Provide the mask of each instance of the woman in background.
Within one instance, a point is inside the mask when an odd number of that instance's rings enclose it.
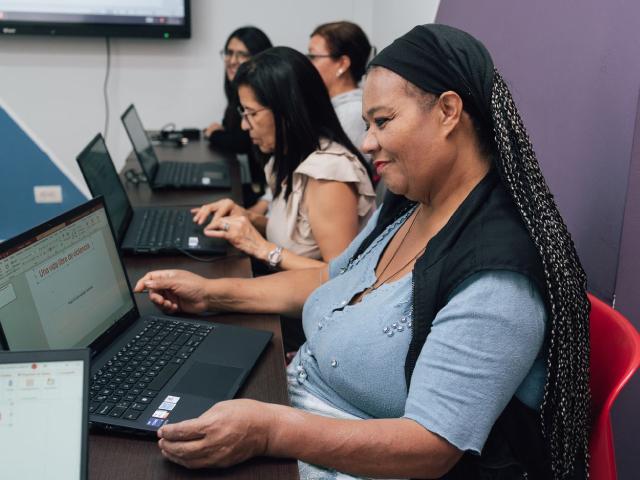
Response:
[[[341,21],[319,25],[313,32],[310,38],[307,56],[311,61],[318,71],[328,91],[333,106],[343,129],[353,144],[359,149],[365,134],[365,127],[362,117],[362,91],[358,85],[364,74],[371,51],[371,46],[366,35],[358,25],[345,21]],[[271,200],[271,192],[267,192],[256,204],[253,209],[261,213],[266,211]]]
[[[318,72],[304,55],[288,47],[276,47],[263,52],[240,66],[234,82],[238,89],[242,126],[261,153],[272,156],[264,170],[268,184],[273,194],[269,217],[245,209],[226,199],[194,209],[194,221],[202,225],[211,213],[214,217],[204,231],[208,236],[225,238],[237,248],[272,267],[285,270],[318,267],[340,254],[363,227],[375,208],[375,197],[366,162],[343,130]]]
[[[365,72],[367,62],[370,56],[372,48],[364,31],[356,24],[344,21],[321,24],[312,32],[309,43],[307,55],[319,72],[327,88],[337,115],[343,128],[356,147],[361,148],[361,144],[365,134],[365,125],[362,119],[362,89],[358,86]]]
[[[248,158],[248,168],[243,169],[243,193],[246,205],[254,204],[257,197],[251,188],[252,178],[260,187],[264,187],[265,181],[260,160],[252,149],[252,145],[248,132],[241,130],[241,118],[238,112],[239,103],[236,89],[233,85],[233,81],[240,65],[248,60],[253,56],[273,46],[266,34],[256,27],[249,26],[239,28],[230,34],[221,53],[225,68],[224,90],[227,100],[227,104],[222,123],[213,122],[204,131],[205,137],[208,137],[211,145],[216,148],[237,154],[246,154]]]

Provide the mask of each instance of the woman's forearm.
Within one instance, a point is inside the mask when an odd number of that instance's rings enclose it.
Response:
[[[251,210],[246,210],[249,219],[255,228],[259,231],[262,236],[266,236],[266,230],[268,219],[266,216]]]
[[[282,253],[281,261],[279,267],[282,270],[292,270],[310,268],[321,268],[329,265],[321,260],[312,259],[302,256],[285,249]]]
[[[300,317],[303,305],[310,293],[328,279],[328,267],[323,268],[315,268],[275,273],[261,277],[249,279],[234,278],[216,279],[207,280],[205,289],[208,306],[208,310],[213,311],[222,310],[249,313],[266,313],[281,314],[293,317]]]
[[[322,268],[327,266],[327,263],[321,260],[313,259],[298,255],[287,249],[283,249],[281,253],[281,258],[278,267],[282,271],[308,269],[311,268]],[[255,254],[256,258],[266,263],[269,261],[269,254],[278,246],[272,242],[266,242],[263,247]]]
[[[267,455],[296,458],[312,464],[320,465],[356,475],[391,478],[439,478],[452,468],[462,455],[460,451],[444,440],[410,419],[345,420],[328,418],[288,407],[274,405],[275,413],[268,440]]]

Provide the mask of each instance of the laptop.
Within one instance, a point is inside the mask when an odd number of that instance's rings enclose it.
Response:
[[[117,247],[102,198],[98,197],[12,239],[0,244],[0,340],[4,348],[11,351],[49,349],[91,348],[89,403],[89,421],[100,428],[151,435],[167,421],[176,422],[198,416],[218,401],[233,398],[273,335],[269,332],[210,322],[158,315],[140,316]]]
[[[83,480],[87,478],[87,416],[89,365],[89,351],[85,349],[70,350],[9,352],[0,352],[0,446],[0,468],[3,478],[27,480],[45,479],[60,480]]]
[[[102,135],[98,133],[77,157],[77,162],[93,197],[103,195],[116,236],[117,241],[123,251],[129,253],[166,253],[187,252],[199,254],[225,254],[228,244],[224,240],[210,238],[204,235],[202,227],[193,222],[190,207],[154,207],[132,208],[125,190],[116,171]]]
[[[231,185],[227,164],[209,163],[197,163],[180,161],[171,161],[159,162],[151,142],[144,128],[134,105],[132,103],[120,117],[131,142],[136,156],[151,188],[155,189],[166,188],[182,189],[195,188],[230,189]]]

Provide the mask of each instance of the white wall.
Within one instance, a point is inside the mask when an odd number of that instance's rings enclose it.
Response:
[[[107,143],[116,164],[120,167],[131,148],[118,117],[130,102],[135,102],[146,128],[158,128],[169,122],[175,122],[178,127],[202,127],[220,118],[225,105],[223,90],[223,65],[218,53],[229,33],[239,26],[254,25],[264,30],[275,45],[287,45],[305,51],[309,34],[316,25],[329,21],[345,19],[361,24],[378,50],[416,24],[433,21],[439,0],[406,0],[395,2],[379,0],[327,0],[320,2],[293,0],[192,0],[192,38],[188,40],[111,39],[111,72],[108,84],[110,115]],[[0,37],[0,97],[57,156],[73,175],[82,181],[74,157],[92,137],[104,128],[105,112],[102,90],[106,67],[106,47],[104,38],[25,37]]]
[[[379,0],[371,0],[372,15],[371,36],[375,45],[379,51],[395,39],[408,31],[416,25],[430,23],[434,22],[440,1],[441,0],[403,0],[399,1]]]

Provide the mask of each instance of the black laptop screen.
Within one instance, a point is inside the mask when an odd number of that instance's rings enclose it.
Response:
[[[122,238],[132,215],[132,208],[109,154],[102,135],[98,134],[78,156],[77,161],[93,197],[103,195],[107,210],[119,242]]]
[[[9,241],[0,247],[0,323],[5,340],[10,350],[45,349],[62,349],[88,346],[128,312],[135,308],[104,207],[96,201],[81,209],[77,215],[53,225],[43,232],[36,228],[32,237],[21,235],[19,244]]]
[[[148,180],[152,182],[155,176],[158,165],[158,161],[152,145],[144,129],[135,107],[131,105],[122,116],[122,121],[132,144],[137,157]]]

